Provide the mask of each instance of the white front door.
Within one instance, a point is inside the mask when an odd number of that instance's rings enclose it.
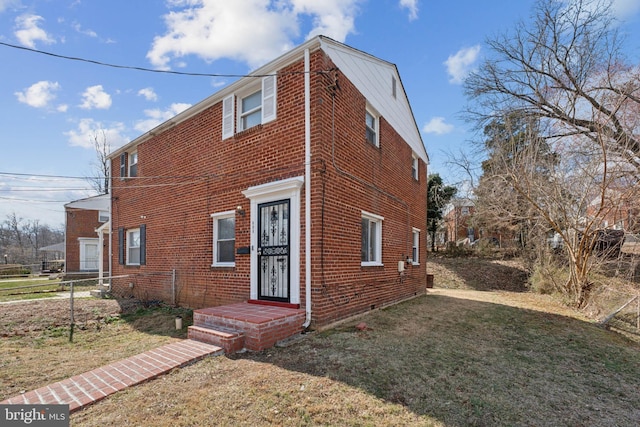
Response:
[[[99,268],[99,250],[98,246],[99,238],[79,238],[80,250],[80,271],[97,271]]]

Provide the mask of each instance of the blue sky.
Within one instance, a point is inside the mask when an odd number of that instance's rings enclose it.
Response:
[[[468,72],[478,65],[486,53],[485,38],[511,29],[520,20],[527,20],[534,1],[422,0],[177,0],[134,2],[119,0],[101,1],[79,0],[0,0],[0,42],[61,55],[120,65],[194,73],[225,74],[245,74],[317,34],[323,34],[397,65],[431,161],[430,173],[439,173],[451,184],[460,179],[446,164],[448,152],[458,152],[474,136],[458,115],[465,104],[461,83]],[[0,102],[0,222],[12,211],[24,218],[57,226],[64,223],[64,203],[94,194],[86,180],[75,178],[94,175],[95,154],[91,138],[102,131],[115,149],[235,80],[222,77],[199,77],[146,72],[100,66],[81,61],[67,60],[0,44],[1,65]],[[631,39],[640,32],[640,0],[615,0],[615,10]],[[638,63],[637,43],[630,57]]]

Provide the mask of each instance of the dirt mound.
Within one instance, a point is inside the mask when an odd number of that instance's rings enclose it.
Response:
[[[517,292],[525,292],[529,290],[528,283],[528,273],[518,259],[502,260],[474,257],[453,257],[455,258],[430,256],[427,262],[427,270],[429,274],[434,274],[434,287],[450,289],[468,289],[485,291],[498,290]]]

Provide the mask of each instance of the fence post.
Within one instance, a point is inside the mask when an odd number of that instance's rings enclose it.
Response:
[[[74,317],[74,283],[75,282],[71,281],[70,286],[70,323],[69,342],[73,342],[74,322],[75,324]]]

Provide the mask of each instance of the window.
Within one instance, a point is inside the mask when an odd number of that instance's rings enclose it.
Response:
[[[128,172],[129,170],[128,176],[131,177],[137,177],[138,175],[138,155],[137,151],[130,153],[128,157]]]
[[[98,218],[98,222],[103,223],[108,222],[110,217],[108,211],[99,211]]]
[[[468,206],[462,206],[461,209],[461,215],[468,215],[470,214],[470,210]]]
[[[225,139],[233,136],[236,130],[239,132],[264,123],[274,120],[276,117],[276,75],[270,75],[263,78],[260,86],[253,85],[249,88],[237,94],[233,94],[224,98],[222,102],[222,138]],[[236,100],[238,112],[234,111]]]
[[[118,228],[118,260],[119,264],[134,265],[146,265],[146,225],[142,224],[139,228],[126,230],[123,226]]]
[[[392,76],[392,95],[394,99],[397,97],[397,83],[395,77]]]
[[[412,235],[412,263],[415,265],[419,264],[419,248],[420,234],[420,230],[415,228],[413,228]]]
[[[127,265],[141,265],[140,249],[141,251],[141,236],[140,229],[133,229],[127,231],[126,240],[127,255],[126,262]]]
[[[235,211],[228,211],[222,213],[212,214],[213,222],[213,262],[212,266],[217,267],[231,267],[235,266]]]
[[[419,178],[419,163],[418,158],[414,153],[412,156],[412,175],[415,180],[418,180]]]
[[[361,233],[362,238],[361,247],[361,266],[377,266],[382,265],[382,225],[383,217],[365,212],[362,212],[361,223],[362,228]]]
[[[366,110],[365,118],[366,130],[366,140],[375,146],[379,146],[378,137],[378,120],[376,116],[368,110]]]
[[[245,130],[260,124],[262,117],[262,91],[258,91],[246,97],[241,99],[241,107],[239,125],[240,123],[239,130]]]

